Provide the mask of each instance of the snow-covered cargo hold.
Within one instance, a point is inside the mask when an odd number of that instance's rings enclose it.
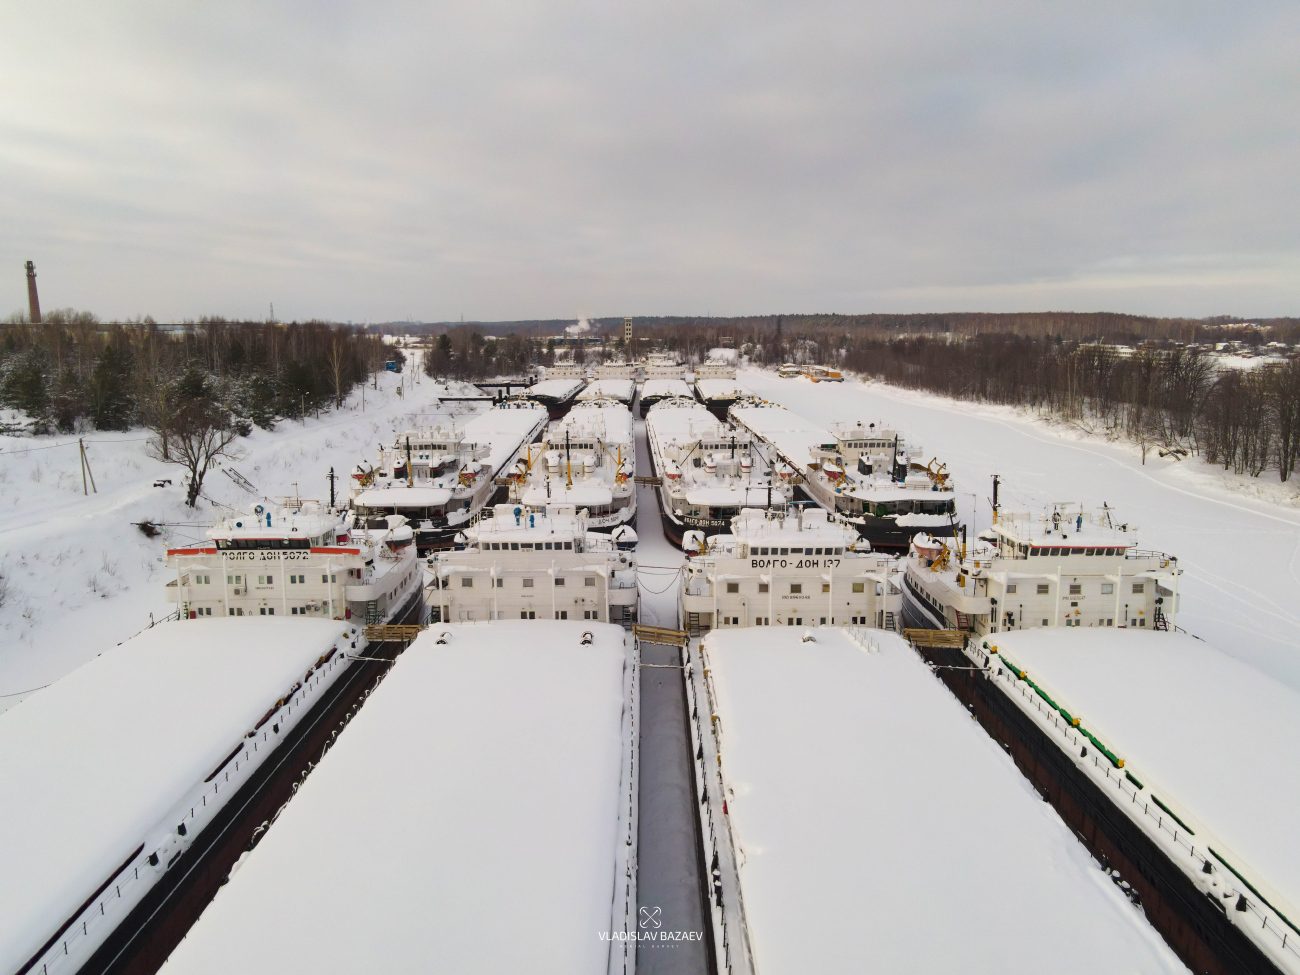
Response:
[[[650,408],[661,401],[676,397],[692,399],[694,395],[691,388],[682,378],[648,378],[642,385],[640,396],[640,416],[646,417]]]
[[[577,375],[570,378],[545,379],[527,388],[525,395],[539,403],[547,409],[551,419],[558,419],[564,416],[586,383]]]
[[[698,777],[703,782],[705,860],[718,868],[712,907],[719,970],[770,974],[870,970],[894,972],[1182,972],[1185,967],[1061,821],[1036,797],[1001,750],[982,732],[901,638],[876,630],[774,627],[710,632],[688,665]]]
[[[396,972],[549,972],[598,975],[628,970],[635,909],[635,672],[631,636],[618,627],[595,623],[517,621],[432,627],[405,653],[162,970],[168,975]]]
[[[602,378],[592,382],[578,394],[577,401],[582,402],[601,399],[614,399],[630,407],[635,394],[635,381],[631,378]]]
[[[1215,905],[1206,912],[1212,922],[1231,925],[1280,971],[1300,973],[1300,835],[1295,826],[1300,784],[1300,693],[1187,634],[1129,629],[1037,629],[971,639],[966,652],[971,663],[985,669],[986,685],[1031,721],[1074,773],[1087,778],[1197,893],[1194,902]],[[1206,941],[1222,953],[1223,935],[1189,917],[1190,926],[1206,928]],[[1149,882],[1160,870],[1135,870],[1134,883]]]
[[[365,647],[357,625],[317,619],[255,618],[160,624],[110,650],[0,716],[0,777],[5,795],[0,816],[0,968],[8,972],[73,973],[81,967],[349,667],[349,656]]]

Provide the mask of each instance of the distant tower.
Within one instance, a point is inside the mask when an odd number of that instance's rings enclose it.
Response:
[[[630,317],[624,317],[623,336],[625,344],[630,350],[633,337],[632,324],[634,320]]]
[[[26,264],[30,319],[32,324],[41,324],[42,320],[37,289],[35,265],[29,259]]]

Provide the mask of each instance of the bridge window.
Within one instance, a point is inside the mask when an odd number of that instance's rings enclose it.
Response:
[[[534,588],[534,580],[531,578],[526,578],[522,580],[523,588]]]
[[[728,594],[735,594],[739,592],[739,582],[728,582],[726,590]]]
[[[1049,585],[1044,583],[1040,584],[1037,584],[1037,595],[1047,595],[1049,592]]]
[[[473,586],[473,581],[472,577],[466,576],[461,577],[461,583],[462,587],[469,588]]]
[[[1074,596],[1082,595],[1082,584],[1070,584],[1069,589],[1069,595]]]
[[[1101,593],[1109,595],[1114,593],[1114,583],[1101,583]]]
[[[758,592],[761,594],[765,594],[769,592],[769,584],[761,582],[758,587]]]
[[[1006,592],[1009,596],[1017,593],[1017,584],[1008,584],[1006,587]]]
[[[802,583],[794,583],[790,585],[790,594],[802,594]]]
[[[596,577],[592,576],[587,576],[584,580],[584,585],[587,587],[596,587]]]
[[[1132,583],[1132,594],[1144,594],[1144,583]]]
[[[852,592],[856,594],[861,593],[865,593],[865,582],[854,582],[852,585]]]

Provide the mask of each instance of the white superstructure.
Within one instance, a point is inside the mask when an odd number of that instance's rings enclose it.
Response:
[[[516,504],[501,504],[465,531],[455,551],[439,553],[427,561],[436,578],[428,594],[433,619],[448,622],[521,619],[589,620],[629,626],[636,620],[638,599],[635,564],[635,533],[624,525],[611,534],[591,531],[585,511],[560,503],[539,511],[528,511]]]
[[[800,479],[800,489],[821,507],[849,519],[876,550],[905,551],[911,536],[922,530],[934,535],[951,535],[954,529],[955,491],[943,465],[923,464],[921,448],[908,444],[897,430],[873,422],[832,423],[828,430],[777,404],[742,402],[731,407],[728,418],[760,440],[773,455],[793,467]]]
[[[1174,556],[1137,548],[1136,526],[1116,523],[1109,508],[1093,513],[1076,504],[1058,504],[1034,517],[1025,512],[998,512],[996,523],[969,546],[917,534],[905,563],[905,614],[912,626],[965,629],[980,635],[1039,627],[1121,627],[1167,629],[1176,622],[1179,567]]]
[[[510,497],[532,511],[543,511],[551,504],[569,504],[587,511],[589,528],[609,529],[636,521],[635,456],[632,415],[626,406],[614,399],[578,403],[563,419],[551,424],[543,441],[527,449],[517,466]]]
[[[682,397],[660,402],[646,415],[646,438],[655,474],[659,479],[657,490],[665,535],[680,548],[684,532],[693,529],[712,535],[730,531],[732,518],[744,508],[784,507],[793,497],[789,479],[776,476],[765,460],[753,449],[750,436],[719,420],[696,400]]]
[[[898,629],[901,609],[901,576],[895,558],[870,552],[853,527],[817,508],[810,510],[743,510],[732,521],[732,533],[714,536],[703,542],[688,536],[687,551],[694,553],[687,563],[681,593],[680,626],[694,634],[708,629],[751,626],[848,625]]]
[[[412,531],[403,516],[390,514],[380,527],[358,527],[351,512],[338,512],[311,500],[284,506],[252,504],[246,513],[225,516],[207,532],[210,542],[167,550],[167,565],[174,578],[166,585],[166,601],[176,604],[182,619],[259,616],[359,619],[367,623],[384,623],[412,604],[423,583]]]

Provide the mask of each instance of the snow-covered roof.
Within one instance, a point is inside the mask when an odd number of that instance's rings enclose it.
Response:
[[[689,403],[671,403],[655,407],[648,412],[646,420],[647,430],[657,439],[665,442],[671,439],[683,441],[717,438],[730,434],[729,428],[718,420],[700,403],[690,399]]]
[[[602,403],[578,402],[564,418],[553,425],[548,433],[548,441],[556,445],[563,444],[566,431],[573,437],[596,437],[608,443],[631,443],[633,439],[633,419],[630,410],[623,403],[606,401]]]
[[[685,495],[687,502],[692,505],[709,506],[765,506],[770,496],[774,504],[781,504],[785,501],[782,493],[774,487],[770,493],[767,486],[749,486],[742,482],[734,484],[720,484],[700,486],[688,486]]]
[[[527,388],[526,395],[562,401],[575,394],[584,384],[580,378],[561,378],[544,380]]]
[[[393,972],[397,971],[606,973],[610,950],[611,909],[623,889],[630,735],[627,689],[630,635],[610,624],[538,620],[432,626],[403,655],[244,863],[179,946],[163,970],[168,975]]]
[[[991,530],[1012,542],[1040,546],[1073,548],[1114,547],[1122,549],[1135,545],[1137,527],[1123,524],[1115,513],[1085,511],[1075,505],[1058,505],[1052,510],[1033,516],[1023,512],[1001,512],[998,520]]]
[[[841,628],[813,628],[814,642],[802,643],[803,628],[759,627],[713,631],[706,639],[710,675],[716,686],[730,826],[744,857],[740,872],[744,911],[757,971],[770,974],[870,969],[894,972],[1184,972],[1181,963],[998,747],[900,638],[878,630],[864,631],[876,648],[860,647]]]
[[[630,378],[624,379],[599,379],[589,384],[578,396],[578,402],[605,397],[611,397],[626,402],[630,402],[635,392],[635,382]]]
[[[643,399],[676,396],[694,398],[689,385],[683,379],[677,378],[675,379],[648,379],[643,383],[641,394]]]
[[[614,498],[609,486],[598,481],[578,481],[569,488],[561,478],[553,478],[549,490],[543,485],[534,484],[525,490],[522,499],[523,504],[536,505],[550,503],[571,504],[580,507],[587,507],[610,504]]]
[[[206,533],[211,539],[246,538],[313,538],[329,533],[342,526],[343,517],[324,508],[316,502],[305,502],[300,510],[278,506],[255,504],[249,505],[247,512],[224,516]],[[266,523],[269,514],[271,525]]]
[[[1300,918],[1300,836],[1295,827],[1300,794],[1300,694],[1200,640],[1181,634],[1125,629],[1043,628],[986,638],[1120,757],[1132,773],[1184,818],[1194,818],[1220,841],[1205,840],[1259,886],[1260,879],[1290,903],[1274,905],[1293,920]]]
[[[530,404],[526,406],[516,404],[508,408],[493,408],[469,421],[465,426],[465,437],[467,441],[491,447],[484,462],[494,475],[515,455],[534,430],[545,424],[547,416],[544,406]]]
[[[353,498],[354,505],[362,507],[426,507],[444,505],[451,499],[452,493],[450,489],[429,487],[407,487],[405,483],[399,483],[390,486],[368,489],[361,492]]]
[[[705,400],[737,398],[745,394],[744,388],[732,378],[704,378],[696,381],[696,389]]]
[[[848,547],[860,541],[857,532],[850,526],[835,520],[822,508],[806,507],[801,516],[791,513],[782,518],[769,511],[752,509],[743,511],[732,520],[732,534],[739,540],[753,545],[816,546],[834,545]]]
[[[0,716],[0,776],[5,796],[0,813],[0,970],[17,971],[156,829],[182,798],[216,769],[258,721],[331,647],[350,644],[354,628],[334,620],[247,618],[162,623],[102,654]]]
[[[834,444],[834,437],[827,431],[790,410],[771,405],[767,406],[732,406],[730,415],[758,435],[775,446],[785,458],[798,465],[799,470],[803,471],[812,460],[811,450],[817,447]]]

